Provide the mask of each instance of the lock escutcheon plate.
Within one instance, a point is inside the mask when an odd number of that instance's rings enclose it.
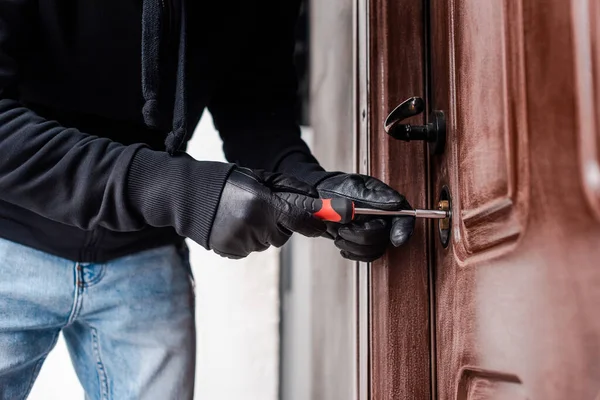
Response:
[[[445,247],[447,247],[449,243],[451,234],[451,219],[452,215],[450,212],[450,217],[438,220],[438,231],[441,243]],[[447,186],[444,186],[441,191],[440,196],[438,203],[438,209],[445,211],[451,211],[451,199],[449,190]]]

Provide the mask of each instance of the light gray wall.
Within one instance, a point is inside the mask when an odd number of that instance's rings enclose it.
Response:
[[[327,170],[354,171],[354,126],[352,1],[348,0],[337,0],[319,1],[311,2],[311,123],[314,130],[314,144],[315,154]],[[312,391],[311,400],[345,400],[354,398],[356,366],[355,318],[356,314],[354,293],[355,287],[356,265],[339,257],[339,252],[330,241],[322,240],[315,243],[311,253],[312,263]]]
[[[291,280],[283,295],[283,313],[282,400],[347,400],[355,398],[356,380],[356,314],[355,301],[356,265],[341,258],[332,241],[324,239],[312,240],[296,237],[284,260],[291,260],[291,268],[286,271]],[[319,1],[315,0],[310,3],[311,92],[311,127],[313,131],[313,151],[324,167],[329,170],[354,171],[354,140],[353,49],[352,0],[337,0]]]

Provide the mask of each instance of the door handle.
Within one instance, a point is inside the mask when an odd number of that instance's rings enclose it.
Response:
[[[428,142],[429,148],[431,154],[442,154],[444,150],[446,138],[446,122],[444,113],[441,111],[433,111],[430,115],[430,122],[425,125],[400,124],[403,120],[421,113],[425,110],[425,105],[423,99],[419,97],[413,97],[406,100],[396,107],[387,117],[384,122],[384,128],[386,132],[395,139],[409,142],[410,141],[420,140]]]

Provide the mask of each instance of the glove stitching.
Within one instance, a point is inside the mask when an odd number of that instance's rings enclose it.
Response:
[[[253,188],[246,186],[242,186],[237,183],[233,181],[226,182],[242,190],[250,193],[262,200],[267,200],[263,194],[258,191],[253,189]],[[268,189],[267,187],[264,188]],[[257,181],[257,182],[261,183],[258,181]]]
[[[260,183],[256,176],[251,175],[247,173],[242,169],[236,169],[235,171],[252,179],[255,181]]]
[[[272,190],[270,191],[274,193],[273,189],[279,189],[283,192],[290,193],[294,193],[316,198],[319,194],[315,195],[309,193],[303,189],[286,186],[283,184],[278,184],[272,181],[269,186],[267,181],[257,177],[249,174],[242,169],[238,169],[235,171],[240,173],[240,174],[252,179],[253,180],[266,188]],[[308,186],[305,182],[299,181],[299,183],[304,183]]]

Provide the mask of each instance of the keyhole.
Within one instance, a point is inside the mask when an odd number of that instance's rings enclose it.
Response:
[[[450,240],[451,232],[451,214],[450,217],[438,220],[438,229],[440,240],[445,249],[448,245]],[[438,204],[438,209],[446,211],[451,211],[451,200],[449,190],[447,186],[444,186],[441,191],[440,198]]]

